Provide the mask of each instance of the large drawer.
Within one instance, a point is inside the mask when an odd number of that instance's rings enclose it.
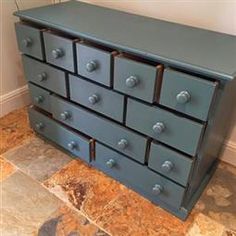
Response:
[[[28,84],[29,88],[29,91],[31,96],[32,102],[34,105],[47,111],[50,112],[50,92],[35,85],[31,83]]]
[[[124,96],[121,95],[113,91],[94,84],[76,76],[71,75],[69,76],[70,92],[70,96],[71,100],[96,111],[109,117],[122,123],[123,119],[124,101]]]
[[[46,60],[48,62],[51,64],[55,65],[72,72],[75,72],[75,55],[74,44],[73,40],[55,34],[49,31],[50,32],[45,32],[43,33],[45,46]]]
[[[68,96],[67,95],[65,72],[62,71],[48,65],[35,60],[23,55],[22,58],[25,74],[26,79],[30,82],[32,82],[43,87],[60,95],[64,97]]]
[[[31,56],[39,59],[42,60],[44,59],[44,52],[42,34],[42,30],[23,23],[21,22],[17,22],[16,24],[15,22],[16,38],[17,36],[18,47],[21,52]]]
[[[92,164],[107,174],[111,176],[121,182],[131,187],[138,192],[145,195],[152,201],[156,203],[164,202],[176,208],[180,208],[181,204],[185,190],[186,189],[172,182],[152,171],[145,166],[137,163],[118,153],[98,143],[96,143],[95,151],[96,155],[95,161],[92,162]]]
[[[169,107],[178,111],[197,118],[203,120],[203,121],[207,120],[209,111],[217,85],[217,82],[213,82],[206,80],[198,78],[198,77],[175,71],[167,68],[164,72],[160,98],[160,104]]]
[[[92,151],[92,140],[88,138],[71,131],[55,121],[39,112],[32,108],[30,108],[29,111],[29,116],[31,127],[38,133],[51,140],[64,148],[70,152],[77,157],[88,162],[90,161],[90,154]]]
[[[192,168],[193,161],[192,159],[187,157],[160,144],[152,142],[151,145],[149,157],[148,162],[148,166],[152,169],[173,180],[185,186],[187,185]]]
[[[204,125],[186,118],[178,116],[173,113],[167,111],[158,107],[152,106],[147,105],[136,101],[132,99],[128,99],[127,112],[126,122],[127,126],[147,135],[153,137],[153,138],[173,147],[182,151],[190,155],[195,155],[197,151],[201,137],[203,131]]]
[[[80,75],[87,78],[99,83],[103,84],[109,87],[111,87],[112,83],[111,79],[112,69],[112,51],[110,51],[95,47],[93,45],[89,45],[84,43],[77,43],[76,46],[77,53],[78,73]]]
[[[78,106],[72,104],[56,96],[51,96],[51,105],[53,116],[57,119],[74,128],[102,142],[135,159],[140,162],[144,163],[145,159],[146,144],[147,140],[144,136],[140,135],[106,119],[92,113]]]
[[[151,103],[155,101],[157,97],[157,91],[158,83],[157,79],[158,75],[158,68],[155,66],[147,64],[124,57],[120,55],[115,57],[114,64],[114,89],[121,92],[129,95],[143,100]]]

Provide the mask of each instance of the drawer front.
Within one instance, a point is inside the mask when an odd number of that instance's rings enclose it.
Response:
[[[49,32],[43,32],[45,46],[46,60],[46,61],[52,64],[72,72],[75,72],[75,65],[74,60],[75,62],[74,51],[74,44],[72,40],[53,34]]]
[[[137,163],[118,153],[96,142],[96,159],[91,163],[95,166],[100,169],[107,174],[111,176],[121,182],[133,188],[137,191],[144,194],[149,197],[150,200],[157,203],[164,202],[176,208],[179,208],[181,204],[185,189],[182,187],[170,181],[147,168],[147,167]]]
[[[29,91],[31,96],[32,102],[35,106],[39,107],[49,112],[50,112],[50,92],[30,83],[28,84],[29,88]]]
[[[183,155],[164,146],[160,144],[157,144],[152,142],[151,145],[148,163],[148,166],[152,169],[173,180],[185,186],[187,185],[191,171],[193,162],[193,160]]]
[[[92,83],[86,81],[78,77],[70,75],[69,77],[70,91],[70,96],[71,100],[76,102],[82,105],[92,109],[111,118],[120,122],[124,121],[123,120],[124,101],[124,97],[121,95],[110,90],[96,85]]]
[[[90,160],[90,148],[92,140],[89,139],[83,136],[71,131],[64,127],[60,124],[30,107],[29,112],[29,117],[31,126],[34,130],[40,134],[56,143],[60,146],[61,146],[70,152],[74,155],[87,162],[91,161]]]
[[[162,142],[191,155],[196,155],[197,150],[203,129],[204,126],[201,124],[179,116],[160,108],[152,106],[149,106],[131,99],[128,99],[127,111],[127,115],[126,122],[127,126],[137,130]]]
[[[66,81],[65,76],[65,72],[62,71],[52,67],[46,64],[39,62],[28,57],[23,55],[22,58],[25,74],[26,79],[30,82],[32,82],[43,87],[60,95],[66,98],[67,94]]]
[[[111,60],[112,58],[111,53],[106,51],[89,46],[83,44],[77,43],[76,46],[77,53],[78,73],[80,75],[87,78],[110,87],[111,85]]]
[[[56,96],[51,96],[51,104],[53,116],[57,119],[74,128],[100,141],[137,160],[138,161],[143,163],[145,158],[146,144],[146,138],[131,131],[117,124],[106,119],[96,115],[84,109],[65,101],[66,100],[61,99]]]
[[[193,76],[179,72],[169,69],[164,70],[164,75],[162,84],[160,100],[160,104],[169,107],[178,111],[197,118],[203,120],[203,121],[207,120],[208,114],[213,98],[215,90],[216,90],[217,84],[216,82],[212,82]]]
[[[44,55],[42,39],[42,34],[41,30],[38,29],[22,23],[20,22],[19,22],[15,24],[16,35],[18,44],[18,47],[21,52],[31,56],[39,59],[42,60],[44,59]]]
[[[142,63],[138,62],[125,58],[117,56],[114,61],[114,89],[121,92],[129,95],[135,97],[139,98],[143,100],[151,103],[155,100],[157,69],[156,67]]]

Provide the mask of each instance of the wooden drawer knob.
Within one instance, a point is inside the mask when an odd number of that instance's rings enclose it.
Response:
[[[37,76],[40,82],[41,82],[47,79],[47,74],[44,72],[37,75]]]
[[[125,85],[129,88],[132,88],[136,86],[138,83],[139,82],[137,77],[135,76],[131,76],[127,78],[125,83],[127,84]]]
[[[32,46],[33,42],[31,38],[30,39],[29,37],[24,39],[23,38],[22,43],[24,47],[28,47]]]
[[[169,172],[173,169],[174,165],[171,161],[165,161],[161,166],[161,168],[164,172],[168,173]]]
[[[63,56],[64,54],[63,50],[58,48],[53,50],[52,51],[52,55],[54,59],[57,59]]]
[[[77,143],[74,141],[72,141],[67,144],[67,145],[69,149],[73,150],[77,148]]]
[[[153,187],[152,192],[153,190],[153,194],[158,195],[162,194],[160,193],[163,192],[163,187],[161,185],[157,184],[156,183]]]
[[[128,146],[128,141],[125,139],[121,139],[118,143],[118,147],[123,150],[124,149]]]
[[[116,163],[114,159],[109,159],[106,163],[106,164],[109,168],[113,168],[114,167]]]
[[[71,116],[69,112],[68,111],[64,111],[64,112],[60,114],[60,116],[62,120],[66,120],[70,118]]]
[[[99,99],[98,95],[94,94],[90,96],[89,96],[88,100],[90,104],[92,104],[93,105],[99,101]]]
[[[94,61],[90,61],[90,62],[86,64],[86,69],[88,72],[92,72],[97,69],[97,63]]]
[[[155,133],[160,134],[165,130],[165,126],[164,123],[160,122],[157,122],[154,126],[153,124],[153,128],[152,128]]]
[[[35,102],[38,103],[42,103],[44,101],[44,97],[40,95],[35,97],[34,98]]]
[[[190,101],[191,96],[190,95],[188,92],[189,91],[182,91],[176,95],[176,99],[179,104],[184,104]]]
[[[42,130],[44,128],[44,124],[41,122],[39,122],[35,124],[36,129],[38,130]]]

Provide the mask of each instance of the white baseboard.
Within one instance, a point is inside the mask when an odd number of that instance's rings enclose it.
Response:
[[[30,104],[30,98],[27,85],[25,85],[15,90],[1,96],[0,97],[0,117],[1,117],[9,113],[14,110],[25,106]]]
[[[236,166],[236,143],[232,141],[227,141],[224,146],[223,149],[222,153],[220,157],[221,160],[230,164]]]

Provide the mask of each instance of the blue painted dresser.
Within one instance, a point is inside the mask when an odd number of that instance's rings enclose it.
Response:
[[[33,105],[29,109],[29,117],[32,128],[41,136],[62,147],[74,156],[99,169],[182,219],[186,218],[203,190],[215,169],[227,131],[235,103],[236,89],[236,37],[219,33],[154,19],[96,6],[76,1],[69,2],[16,12],[20,20],[15,26],[19,49],[22,54],[25,77],[28,82]]]

